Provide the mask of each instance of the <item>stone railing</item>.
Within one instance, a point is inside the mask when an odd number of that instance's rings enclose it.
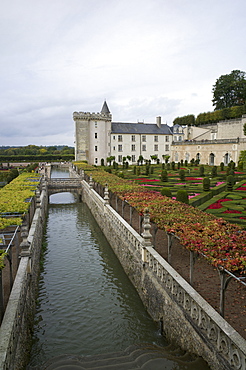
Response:
[[[153,319],[167,321],[164,325],[167,330],[174,328],[175,335],[168,333],[167,337],[178,342],[184,349],[192,351],[205,359],[213,369],[219,370],[224,369],[235,369],[246,370],[246,342],[212,307],[170,266],[168,262],[161,257],[152,246],[151,241],[150,227],[148,215],[145,214],[143,225],[143,232],[140,236],[108,203],[108,191],[106,186],[104,199],[99,196],[93,188],[92,180],[89,184],[83,180],[83,199],[87,204],[99,225],[119,259],[126,272],[134,284]]]
[[[151,247],[146,247],[146,258],[145,262],[150,270],[156,275],[158,279],[165,289],[172,298],[192,320],[194,324],[209,341],[216,351],[224,358],[225,362],[229,364],[228,368],[246,370],[246,342],[197,292]]]

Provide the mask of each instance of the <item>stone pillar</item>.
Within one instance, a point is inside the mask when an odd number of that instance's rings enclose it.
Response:
[[[104,196],[105,204],[109,204],[109,194],[108,189],[108,185],[106,182],[104,192]]]
[[[84,170],[82,168],[81,173],[81,178],[83,181],[85,176],[84,175]]]
[[[90,174],[89,183],[90,188],[94,187],[93,186],[93,183],[92,174]]]
[[[153,247],[152,242],[152,236],[150,232],[151,226],[150,221],[150,217],[148,208],[145,208],[144,213],[143,227],[143,231],[142,236],[144,240],[143,239],[142,246],[142,261],[143,263],[147,262],[147,254],[146,247]]]

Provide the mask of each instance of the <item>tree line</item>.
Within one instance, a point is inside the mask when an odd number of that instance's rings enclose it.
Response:
[[[242,114],[246,114],[246,73],[242,71],[237,70],[233,70],[230,74],[223,75],[218,78],[212,88],[213,96],[212,103],[215,108],[214,111],[210,112],[201,113],[196,117],[192,114],[180,117],[174,118],[173,124],[177,124],[185,126],[198,126],[206,124],[216,123],[223,120],[241,118]]]

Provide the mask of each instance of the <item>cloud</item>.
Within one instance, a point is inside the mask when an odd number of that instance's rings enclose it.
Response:
[[[72,118],[73,111],[100,111],[105,97],[112,112],[114,121],[135,121],[140,120],[155,122],[155,117],[161,115],[163,121],[171,125],[174,118],[188,114],[198,114],[203,111],[212,110],[212,86],[220,75],[229,73],[234,69],[244,70],[245,66],[245,46],[242,41],[246,28],[244,17],[246,6],[244,0],[236,0],[232,3],[223,1],[199,0],[194,2],[153,0],[126,0],[122,2],[111,0],[45,0],[41,2],[25,0],[21,2],[2,0],[0,20],[0,45],[2,52],[0,58],[0,76],[1,80],[0,93],[0,145],[23,145],[32,143],[38,145],[52,144],[52,139],[58,144],[73,145],[74,125]]]

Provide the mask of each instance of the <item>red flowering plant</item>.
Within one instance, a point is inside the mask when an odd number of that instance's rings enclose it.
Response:
[[[157,192],[146,189],[139,185],[106,172],[98,170],[93,172],[93,179],[103,185],[108,184],[110,190],[118,195],[120,198],[125,200],[141,214],[147,206],[151,215],[151,220],[156,223],[159,228],[164,230],[168,233],[172,233],[179,237],[181,242],[187,249],[196,251],[204,255],[210,263],[215,266],[219,266],[231,271],[242,273],[246,271],[246,231],[239,226],[232,224],[214,216],[201,211],[199,209],[164,196]],[[219,207],[222,200],[217,203]]]

